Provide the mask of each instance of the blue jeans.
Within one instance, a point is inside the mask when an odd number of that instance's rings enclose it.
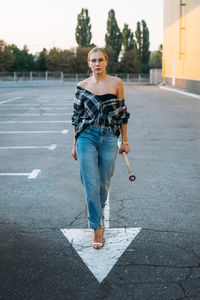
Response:
[[[117,152],[118,151],[117,138],[112,132],[111,127],[105,127],[103,128],[90,125],[87,129],[86,129],[78,136],[76,144],[76,149],[80,172],[80,177],[84,188],[88,211],[88,216],[90,228],[97,229],[103,226],[102,219],[102,209],[105,204],[109,191],[111,178],[113,174],[114,170]]]

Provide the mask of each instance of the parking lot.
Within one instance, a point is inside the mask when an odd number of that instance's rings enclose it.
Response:
[[[125,85],[125,100],[131,115],[128,126],[128,135],[131,151],[128,156],[137,180],[133,182],[128,181],[128,173],[122,157],[118,155],[106,212],[107,224],[105,247],[97,253],[91,250],[90,239],[91,233],[88,229],[87,214],[83,188],[79,178],[78,164],[72,159],[71,152],[74,132],[71,123],[72,106],[76,83],[65,83],[56,85],[40,85],[0,88],[0,253],[1,268],[0,277],[0,300],[48,299],[79,300],[85,299],[120,300],[200,300],[200,220],[199,215],[200,201],[200,163],[199,159],[200,143],[200,100],[187,96],[149,86]]]

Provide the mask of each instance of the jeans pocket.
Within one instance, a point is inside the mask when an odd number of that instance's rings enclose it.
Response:
[[[110,131],[112,132],[110,132],[113,137],[117,139],[117,137],[113,130]]]
[[[91,132],[90,128],[86,128],[82,131],[85,133],[90,134]]]

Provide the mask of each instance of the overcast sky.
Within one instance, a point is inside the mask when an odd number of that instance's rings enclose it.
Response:
[[[133,32],[135,32],[137,21],[145,20],[150,32],[150,50],[157,50],[159,46],[163,41],[163,0],[125,0],[121,1],[113,0],[102,0],[100,1],[90,0],[12,0],[0,0],[1,13],[0,22],[0,38],[9,44],[14,42],[20,49],[26,44],[31,53],[35,54],[45,48],[48,50],[54,46],[63,49],[69,49],[77,46],[75,38],[75,30],[77,23],[77,16],[83,7],[88,9],[92,27],[92,42],[101,47],[105,47],[105,42],[106,24],[109,10],[114,8],[118,25],[122,31],[124,23],[127,23]]]

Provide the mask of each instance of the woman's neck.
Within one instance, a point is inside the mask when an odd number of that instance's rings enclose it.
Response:
[[[94,74],[93,72],[93,78],[96,84],[97,83],[98,83],[106,78],[107,74],[106,76],[106,73],[98,74]]]

